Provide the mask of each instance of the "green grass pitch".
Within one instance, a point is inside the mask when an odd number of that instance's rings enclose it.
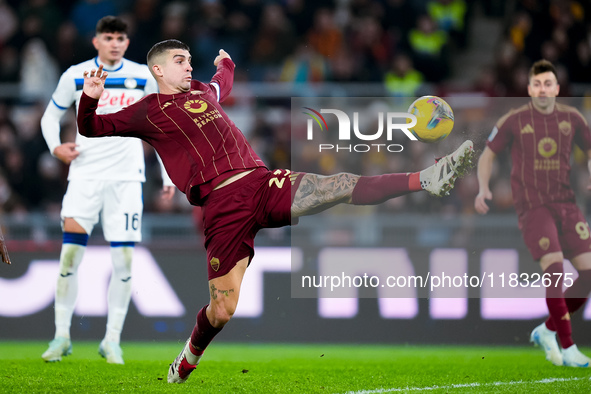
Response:
[[[167,343],[126,342],[122,344],[126,365],[108,365],[97,353],[98,342],[74,342],[73,354],[56,363],[46,363],[39,357],[46,348],[47,342],[0,342],[0,393],[57,393],[166,392],[233,393],[348,393],[362,394],[385,393],[591,393],[591,370],[553,366],[545,360],[542,351],[532,347],[417,346],[309,344],[242,344],[214,343],[207,351],[201,364],[184,385],[173,385],[166,382],[168,366],[182,348],[183,343]],[[581,349],[589,354],[591,349]]]

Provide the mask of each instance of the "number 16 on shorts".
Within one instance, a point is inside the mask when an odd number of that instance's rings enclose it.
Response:
[[[140,226],[140,214],[138,213],[126,213],[124,214],[125,220],[125,231],[127,231],[131,230],[135,231],[139,230]]]

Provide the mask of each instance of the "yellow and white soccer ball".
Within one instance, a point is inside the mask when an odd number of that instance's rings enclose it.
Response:
[[[454,124],[454,115],[452,110],[448,103],[439,97],[435,96],[422,96],[413,102],[409,108],[408,112],[416,116],[417,122],[415,126],[409,129],[411,132],[419,141],[432,143],[443,140],[449,135],[453,128]],[[408,118],[407,123],[412,122]]]

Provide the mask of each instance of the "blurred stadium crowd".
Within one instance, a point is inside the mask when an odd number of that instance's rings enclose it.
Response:
[[[591,2],[584,0],[281,0],[0,0],[0,196],[0,211],[11,213],[43,212],[58,217],[66,184],[67,168],[49,154],[40,130],[40,119],[60,76],[69,66],[97,55],[90,42],[98,19],[108,14],[124,16],[130,26],[131,43],[125,57],[143,63],[149,47],[161,40],[173,37],[184,41],[192,47],[194,78],[208,80],[213,73],[212,61],[219,48],[227,50],[237,65],[236,82],[291,83],[304,88],[324,84],[364,83],[389,96],[412,97],[424,92],[441,95],[469,92],[491,97],[526,97],[527,73],[531,62],[543,57],[555,63],[560,71],[561,95],[582,94],[571,87],[591,84]],[[290,97],[272,97],[273,85],[267,85],[267,95],[235,95],[226,105],[230,114],[271,168],[290,168]],[[472,34],[477,15],[499,25],[491,62],[483,65],[477,78],[463,81],[464,65],[454,60],[479,49],[481,36]],[[421,169],[433,156],[432,147],[414,143],[412,155],[392,157],[384,154],[369,156],[364,169],[368,174]],[[158,199],[159,179],[154,152],[146,146],[148,181],[144,189],[146,212],[177,212],[191,209],[180,194],[169,204]],[[471,176],[462,182],[452,197],[431,201],[433,210],[443,206],[451,212],[471,212],[477,188],[475,177]],[[316,155],[301,170],[329,173],[339,170],[338,159],[329,155]],[[493,180],[497,211],[511,210],[509,182],[500,177]],[[383,205],[380,210],[425,210],[423,193]],[[75,139],[75,119],[72,111],[63,121],[63,141]],[[484,145],[485,134],[476,144]]]

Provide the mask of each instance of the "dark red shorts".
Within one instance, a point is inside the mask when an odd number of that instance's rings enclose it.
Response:
[[[240,179],[209,194],[204,203],[202,213],[205,238],[205,247],[207,252],[208,276],[209,280],[226,275],[242,258],[249,257],[249,264],[254,254],[254,237],[261,228],[279,227],[291,225],[291,205],[295,191],[301,180],[303,173],[295,173],[288,170],[280,170],[270,171],[265,168],[258,168],[251,173]]]
[[[566,259],[570,259],[583,253],[591,251],[591,239],[588,222],[575,203],[551,203],[527,211],[519,217],[519,225],[526,245],[535,260],[539,259],[549,253],[562,251]]]

